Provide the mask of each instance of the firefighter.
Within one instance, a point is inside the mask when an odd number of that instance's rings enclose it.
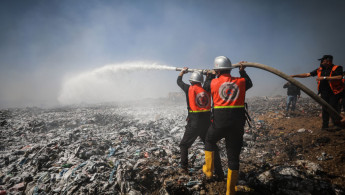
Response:
[[[247,90],[253,86],[251,80],[244,70],[243,64],[240,66],[239,71],[241,77],[234,77],[230,74],[233,67],[230,60],[224,56],[219,56],[215,58],[213,71],[210,70],[204,85],[205,90],[211,93],[213,104],[212,123],[208,130],[205,141],[205,164],[202,169],[206,176],[206,178],[213,178],[213,170],[219,158],[220,160],[218,149],[216,143],[223,138],[225,138],[227,156],[228,160],[228,166],[227,189],[226,194],[234,194],[239,172],[239,157],[243,142],[244,127],[246,119],[245,100],[245,95]],[[240,62],[241,65],[244,62]]]
[[[331,105],[335,110],[340,111],[339,102],[343,95],[344,84],[341,79],[334,79],[333,76],[339,76],[343,74],[343,67],[333,64],[333,55],[325,55],[320,59],[320,67],[309,73],[305,73],[293,75],[290,75],[293,77],[304,78],[312,76],[317,76],[318,88],[318,94],[321,94],[321,98]],[[323,121],[322,124],[322,129],[325,130],[329,128],[329,114],[323,106],[322,111],[322,117]]]
[[[205,138],[207,130],[210,125],[210,114],[211,104],[210,93],[205,91],[202,86],[203,80],[204,80],[203,75],[199,72],[193,72],[190,77],[189,82],[190,80],[191,85],[187,84],[182,81],[183,75],[188,72],[188,68],[184,67],[178,76],[177,81],[178,86],[185,92],[188,112],[187,120],[187,124],[185,128],[185,132],[179,146],[180,146],[181,158],[181,166],[180,173],[184,174],[188,174],[188,150],[195,141],[198,136],[201,140],[205,144]]]

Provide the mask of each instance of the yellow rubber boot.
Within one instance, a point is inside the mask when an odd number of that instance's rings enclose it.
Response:
[[[227,188],[226,195],[233,195],[237,192],[236,191],[235,189],[238,178],[239,171],[238,170],[234,170],[228,169],[227,182]]]
[[[206,151],[205,149],[205,164],[202,169],[204,173],[205,174],[207,179],[211,179],[213,175],[214,167],[214,152],[212,151]]]

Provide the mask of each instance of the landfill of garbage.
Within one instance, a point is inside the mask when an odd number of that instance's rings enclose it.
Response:
[[[51,108],[41,108],[33,107],[4,109],[0,110],[0,194],[130,194],[128,195],[151,194],[226,194],[226,177],[221,181],[206,180],[201,170],[204,160],[204,145],[198,138],[189,151],[189,174],[179,174],[180,151],[179,144],[185,129],[187,112],[184,98],[172,100],[161,98],[118,104],[114,103],[91,105],[79,105]],[[237,188],[240,194],[345,194],[345,134],[343,130],[321,132],[321,107],[310,98],[302,98],[298,101],[297,111],[289,113],[285,112],[285,97],[277,96],[275,97],[255,97],[247,99],[251,121],[245,126],[244,145],[241,153],[240,172]],[[227,173],[227,160],[223,140],[219,142],[224,173]]]

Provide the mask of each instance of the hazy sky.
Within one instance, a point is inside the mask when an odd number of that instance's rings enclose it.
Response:
[[[326,54],[334,55],[334,64],[345,65],[345,0],[236,0],[232,1],[210,0],[72,0],[1,0],[0,5],[0,108],[22,106],[43,106],[60,104],[58,98],[66,81],[76,75],[95,70],[109,64],[121,64],[134,61],[145,61],[177,67],[188,66],[192,68],[212,68],[214,57],[221,55],[228,56],[233,63],[243,60],[265,64],[289,74],[293,74],[309,72],[317,68],[320,63],[316,60]],[[145,71],[126,75],[114,75],[115,86],[134,91],[138,88],[146,89],[153,96],[157,96],[158,91],[164,97],[168,91],[179,91],[176,81],[178,71]],[[270,73],[254,68],[248,68],[247,71],[255,86],[247,92],[249,96],[287,95],[282,86],[286,81]],[[110,100],[103,97],[116,94],[117,88],[113,86],[105,87],[100,86],[97,92],[100,100]],[[298,80],[316,92],[315,77]],[[81,101],[87,101],[88,92],[81,96]],[[117,83],[125,76],[130,86],[123,82]],[[147,97],[140,92],[137,97]],[[234,69],[233,74],[238,76],[238,71]],[[190,75],[186,75],[186,82]]]

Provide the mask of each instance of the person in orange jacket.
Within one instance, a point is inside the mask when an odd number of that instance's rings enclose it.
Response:
[[[205,82],[204,89],[210,93],[213,101],[213,118],[212,123],[207,132],[205,144],[205,164],[202,169],[206,176],[206,178],[213,178],[213,170],[218,160],[216,159],[220,159],[217,144],[217,142],[223,138],[225,139],[228,162],[227,189],[226,194],[234,194],[239,172],[239,158],[243,142],[244,127],[246,120],[245,99],[246,91],[253,85],[251,80],[244,70],[244,66],[240,66],[240,72],[241,77],[233,77],[230,73],[233,67],[229,58],[223,56],[219,56],[215,58],[213,71],[210,71]],[[244,62],[240,62],[241,65]]]
[[[343,67],[333,64],[333,55],[325,55],[320,59],[320,67],[309,73],[305,73],[293,75],[290,75],[293,77],[304,78],[312,76],[317,76],[318,88],[318,93],[321,94],[321,98],[331,105],[335,110],[340,111],[339,102],[343,95],[344,88],[344,84],[341,79],[334,79],[333,76],[341,76],[343,73]],[[322,129],[329,129],[329,120],[330,116],[326,109],[322,107],[322,118],[323,120],[322,125]]]
[[[184,67],[178,76],[177,81],[178,86],[185,92],[187,105],[188,114],[187,119],[187,124],[185,128],[185,132],[179,146],[180,146],[181,158],[181,166],[180,173],[184,174],[188,174],[188,150],[197,138],[200,137],[201,141],[205,144],[205,138],[207,130],[210,125],[211,121],[210,116],[211,104],[210,93],[205,91],[202,86],[203,80],[203,75],[199,72],[193,72],[190,77],[189,82],[190,80],[191,85],[184,83],[182,79],[183,75],[187,73],[188,69],[187,67]],[[217,168],[221,173],[224,179],[224,173],[222,172],[222,168],[218,166]]]

